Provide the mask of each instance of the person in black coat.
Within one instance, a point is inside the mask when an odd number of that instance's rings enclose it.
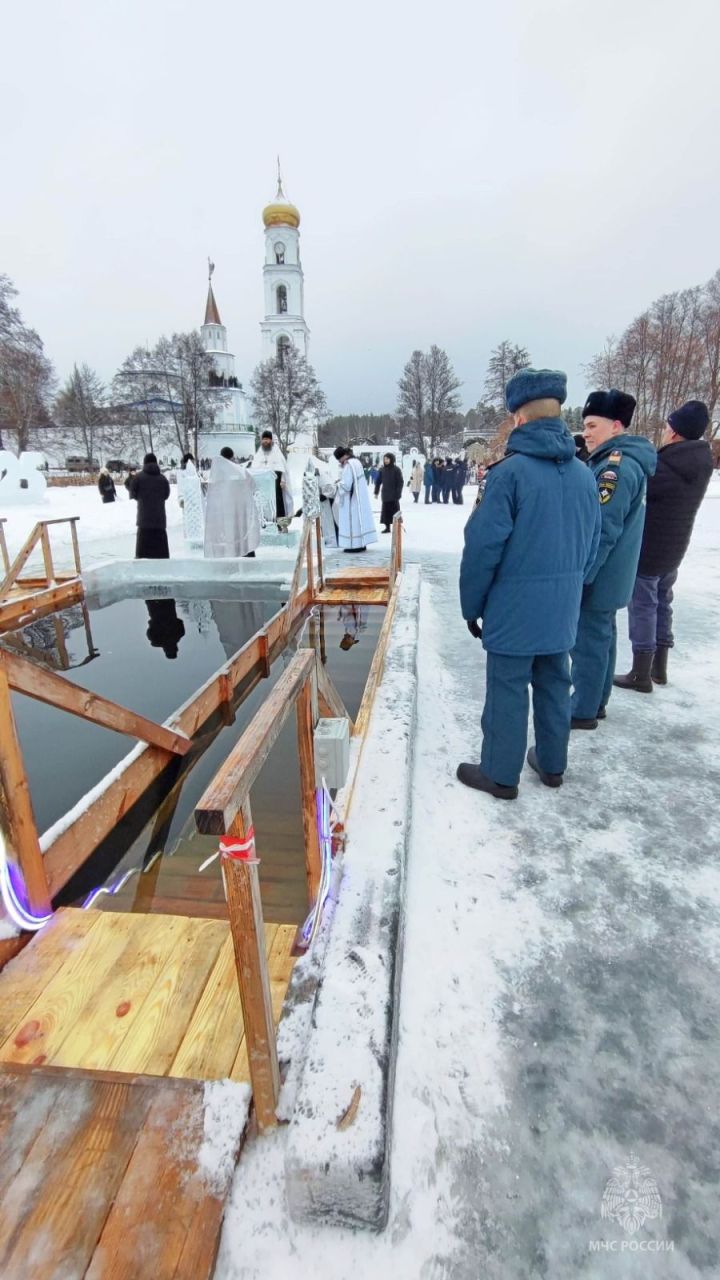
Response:
[[[379,472],[375,485],[375,496],[381,495],[382,499],[381,516],[381,522],[384,527],[382,533],[390,533],[390,527],[394,517],[400,510],[400,499],[402,495],[404,484],[403,474],[400,468],[396,465],[394,453],[386,453],[383,458],[383,465]]]
[[[152,647],[161,648],[168,659],[175,660],[178,655],[178,648],[180,641],[185,636],[185,627],[183,621],[177,616],[175,599],[145,600],[149,621],[146,635]]]
[[[100,471],[98,481],[98,488],[104,504],[113,503],[116,499],[116,488],[112,476],[106,467],[102,467]]]
[[[441,458],[437,457],[433,460],[432,467],[433,472],[432,495],[432,502],[440,504],[441,496],[444,482],[444,463]]]
[[[446,457],[444,465],[442,481],[442,499],[444,504],[448,504],[455,482],[455,467],[451,457]]]
[[[456,458],[454,464],[454,471],[452,483],[452,498],[455,505],[463,505],[463,490],[467,477],[467,463],[460,458]]]
[[[149,453],[144,458],[142,470],[133,476],[129,485],[130,498],[137,501],[137,521],[136,558],[169,558],[169,549],[166,528],[166,515],[165,504],[170,494],[170,487],[167,478],[161,473],[155,454]]]
[[[661,446],[658,451],[656,473],[648,479],[646,515],[636,581],[629,607],[629,636],[633,651],[632,671],[614,678],[615,686],[642,692],[653,692],[653,683],[666,685],[668,650],[673,647],[672,614],[673,589],[680,565],[688,548],[696,515],[705,494],[713,469],[711,447],[703,437],[710,421],[707,407],[701,401],[690,401],[669,415]]]

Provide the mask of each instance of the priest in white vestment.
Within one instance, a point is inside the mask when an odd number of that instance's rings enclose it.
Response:
[[[206,558],[254,556],[256,547],[260,544],[260,522],[255,499],[255,484],[249,471],[234,460],[233,450],[225,446],[220,456],[213,459],[209,477],[206,506],[204,553]]]
[[[178,497],[183,513],[183,528],[185,539],[190,547],[202,548],[204,539],[204,513],[201,483],[192,454],[186,453],[183,458],[180,469],[177,475]]]
[[[251,465],[251,470],[259,472],[274,472],[276,479],[276,518],[292,517],[294,513],[292,492],[287,462],[271,431],[267,430],[261,433],[261,444]]]
[[[359,460],[354,458],[350,449],[344,446],[340,446],[334,450],[334,455],[341,467],[341,472],[338,489],[339,506],[338,511],[339,534],[338,541],[340,548],[347,552],[363,552],[369,544],[377,541],[378,537],[372,511],[369,492],[362,465]]]

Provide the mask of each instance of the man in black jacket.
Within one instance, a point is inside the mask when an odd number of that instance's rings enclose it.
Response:
[[[672,612],[673,589],[680,565],[688,548],[696,515],[706,491],[713,468],[711,449],[707,441],[702,439],[709,423],[708,409],[701,401],[690,401],[670,414],[657,457],[657,470],[647,483],[647,509],[637,577],[629,607],[629,635],[633,650],[633,667],[627,674],[615,677],[613,683],[618,687],[649,693],[653,691],[653,682],[666,685],[668,649],[673,647]]]
[[[169,558],[169,549],[166,528],[166,517],[165,504],[170,494],[170,487],[167,479],[160,471],[156,457],[153,453],[148,453],[144,459],[142,471],[133,476],[129,484],[129,498],[137,500],[137,517],[136,558]]]
[[[404,482],[403,474],[400,468],[396,465],[395,454],[388,452],[383,456],[383,465],[378,474],[375,485],[375,496],[381,495],[382,500],[381,513],[381,523],[384,527],[382,533],[389,533],[395,514],[400,511],[400,500],[403,492]]]

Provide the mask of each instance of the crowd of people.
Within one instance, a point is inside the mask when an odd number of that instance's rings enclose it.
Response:
[[[670,413],[659,451],[645,437],[631,433],[635,399],[619,389],[592,391],[582,411],[587,460],[576,457],[577,445],[560,414],[566,395],[566,376],[561,371],[523,369],[507,382],[506,404],[515,421],[504,457],[488,468],[466,529],[460,573],[461,609],[471,635],[482,640],[487,656],[480,764],[461,762],[456,773],[464,784],[500,799],[515,799],[526,756],[530,688],[532,693],[535,740],[526,761],[548,788],[562,785],[572,730],[593,731],[604,720],[613,687],[647,693],[667,682],[668,653],[673,646],[672,611],[673,587],[714,465],[706,434],[710,418],[705,404],[691,400]],[[628,605],[633,664],[629,673],[616,677],[616,612]]]

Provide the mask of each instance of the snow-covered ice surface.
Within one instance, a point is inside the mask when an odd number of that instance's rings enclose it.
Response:
[[[298,1268],[319,1280],[510,1280],[664,1276],[679,1280],[718,1275],[720,1146],[717,1120],[720,924],[718,723],[720,718],[720,479],[713,479],[676,592],[676,647],[670,659],[670,685],[647,697],[615,690],[606,720],[595,733],[574,734],[565,787],[550,792],[526,769],[518,801],[508,805],[464,789],[454,778],[456,763],[478,758],[485,657],[460,620],[456,576],[466,508],[405,507],[407,555],[422,559],[424,572],[419,645],[419,706],[394,1121],[390,1222],[383,1235],[298,1225],[289,1219],[284,1194],[284,1130],[249,1143],[238,1168],[221,1245],[215,1280],[275,1280]],[[613,1169],[634,1157],[650,1169],[662,1201],[662,1213],[630,1237],[618,1223],[601,1217],[602,1195]],[[375,810],[376,796],[356,797],[353,825]],[[620,670],[630,659],[621,616]],[[613,1253],[593,1248],[596,1242],[616,1242]]]
[[[227,1080],[206,1081],[204,1088],[203,1140],[198,1155],[198,1167],[211,1190],[218,1194],[225,1192],[235,1164],[242,1134],[247,1123],[251,1094],[250,1085]]]

